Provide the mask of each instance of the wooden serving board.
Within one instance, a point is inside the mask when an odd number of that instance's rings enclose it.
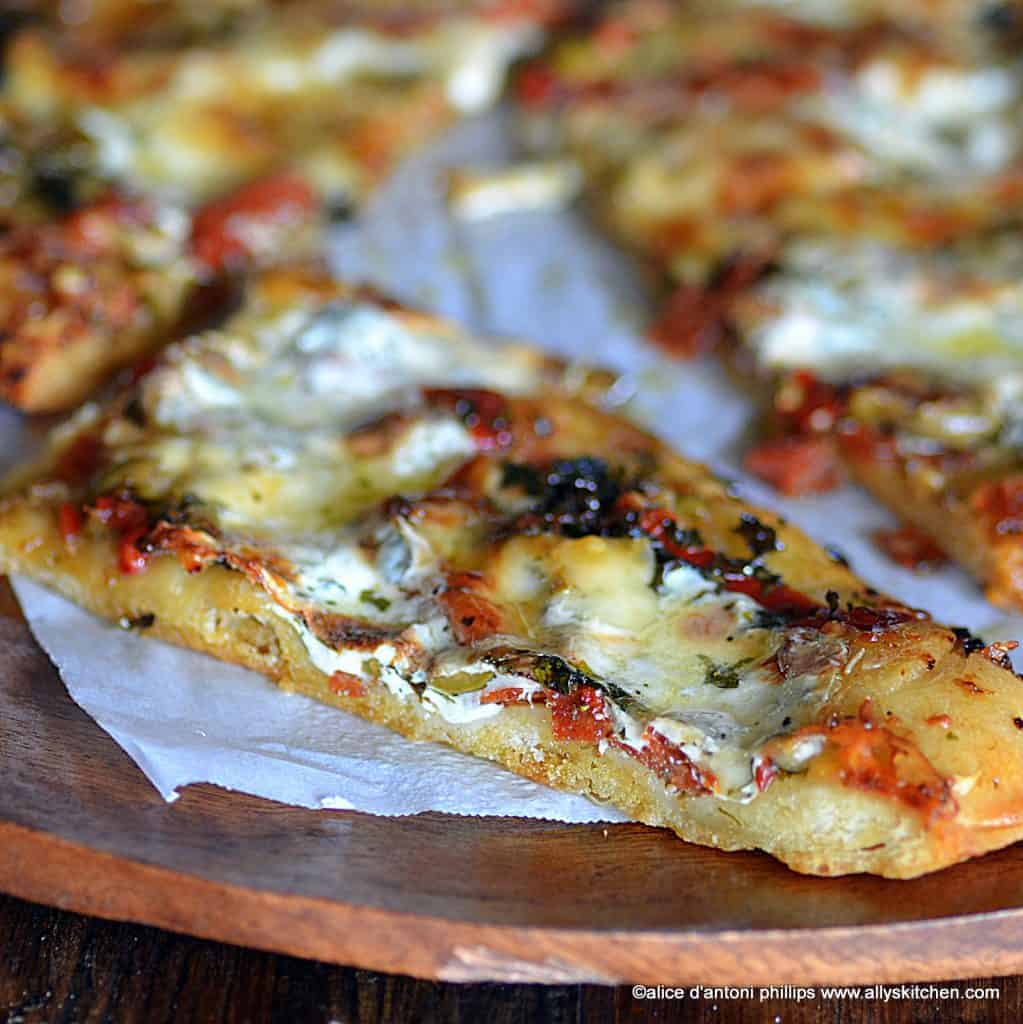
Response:
[[[120,748],[74,704],[20,617],[13,597],[0,579],[0,889],[27,899],[111,918],[142,922],[228,942],[387,971],[448,980],[759,985],[925,980],[1023,972],[1023,845],[916,881],[895,883],[866,877],[825,880],[798,876],[762,854],[726,854],[683,843],[665,832],[636,825],[592,826],[428,814],[402,819],[298,809],[205,786],[190,787],[172,806],[164,803]]]

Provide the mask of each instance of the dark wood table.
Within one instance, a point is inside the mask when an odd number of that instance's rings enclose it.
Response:
[[[445,1021],[492,1024],[544,1021],[687,1021],[857,1024],[868,1021],[895,1024],[927,1022],[993,1024],[1023,1021],[1023,978],[943,984],[995,986],[999,998],[983,1001],[960,999],[869,1001],[814,999],[798,1004],[790,1000],[687,999],[683,1001],[638,1001],[627,987],[442,984],[311,962],[196,939],[146,927],[98,920],[0,896],[0,1020],[8,1024],[62,1024],[66,1022],[137,1022],[141,1024],[237,1022],[384,1022],[388,1023]]]

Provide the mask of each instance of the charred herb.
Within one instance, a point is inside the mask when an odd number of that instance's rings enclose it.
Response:
[[[754,515],[742,512],[739,524],[734,531],[741,535],[748,545],[753,558],[757,559],[768,553],[781,550],[781,546],[777,539],[776,531],[765,524]]]

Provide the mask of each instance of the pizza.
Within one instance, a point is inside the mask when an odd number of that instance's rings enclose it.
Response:
[[[259,276],[239,311],[221,328],[167,348],[149,372],[104,406],[89,406],[55,432],[41,460],[20,471],[0,503],[0,569],[38,579],[113,622],[253,668],[281,684],[417,738],[442,742],[543,782],[598,799],[692,841],[725,849],[762,848],[803,873],[914,876],[1009,843],[1023,835],[1023,708],[1004,644],[985,645],[867,587],[841,562],[775,515],[746,504],[701,466],[689,463],[606,405],[610,376],[556,362],[523,345],[493,343],[367,292],[293,270]]]
[[[139,366],[163,344],[230,305],[233,279],[245,271],[286,258],[313,254],[319,242],[319,199],[303,179],[283,173],[247,184],[228,196],[203,206],[190,215],[178,205],[124,193],[106,192],[60,216],[12,226],[0,240],[0,398],[29,413],[53,413],[73,408],[121,369]]]
[[[790,495],[826,490],[851,473],[903,519],[976,575],[995,604],[1023,607],[1023,462],[1018,408],[1023,388],[1023,352],[1016,328],[1023,299],[1023,247],[1016,232],[970,239],[938,250],[909,254],[885,246],[807,244],[792,251],[788,262],[732,301],[729,312],[745,353],[775,382],[767,434],[746,456],[747,467]]]
[[[667,4],[651,0],[615,4],[598,24],[567,38],[521,72],[516,90],[526,135],[536,146],[553,144],[577,158],[590,181],[591,204],[598,219],[678,291],[668,310],[686,304],[691,288],[714,282],[731,260],[775,260],[791,241],[807,237],[868,238],[913,247],[930,246],[974,231],[1018,222],[1018,205],[1006,209],[1005,197],[1019,189],[1021,76],[1013,62],[984,47],[979,54],[902,22],[868,20],[830,25],[798,20],[767,5]],[[660,326],[663,339],[686,343],[685,317],[677,311]]]
[[[441,5],[235,0],[209,3],[94,0],[60,22],[27,22],[9,44],[0,103],[0,193],[10,201],[0,219],[0,397],[31,413],[71,409],[112,375],[177,335],[197,306],[210,312],[223,284],[253,266],[304,258],[316,253],[325,216],[352,211],[412,148],[433,138],[462,114],[479,111],[496,99],[508,63],[538,42],[542,25],[555,18],[566,3],[464,2]]]

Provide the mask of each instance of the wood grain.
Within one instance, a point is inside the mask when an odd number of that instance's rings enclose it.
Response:
[[[816,879],[795,875],[765,856],[708,851],[639,825],[581,826],[507,819],[469,819],[433,814],[397,819],[292,808],[206,786],[192,787],[173,806],[164,804],[123,752],[73,704],[22,621],[0,617],[0,877],[0,888],[17,896],[117,919],[151,923],[183,932],[296,955],[448,980],[743,984],[922,979],[1013,973],[1023,968],[1023,848],[1016,848],[909,883],[870,878]]]
[[[0,1019],[12,1024],[157,1024],[199,1021],[208,1024],[258,1024],[337,1021],[346,1024],[419,1024],[424,1021],[485,1021],[489,1024],[552,1024],[670,1022],[693,1024],[868,1024],[920,1024],[925,1020],[964,1024],[1014,1024],[1023,1018],[1023,979],[985,980],[961,984],[993,986],[997,994],[984,1000],[957,998],[909,999],[889,1001],[822,998],[695,998],[641,1001],[634,998],[629,987],[570,985],[441,984],[274,955],[177,935],[149,927],[107,922],[0,896]]]

